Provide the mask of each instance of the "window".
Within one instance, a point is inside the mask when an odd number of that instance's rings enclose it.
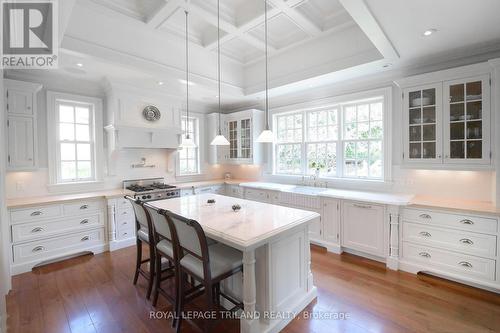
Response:
[[[184,148],[180,150],[178,154],[179,162],[179,175],[183,176],[186,175],[194,175],[200,173],[199,154],[199,144],[198,140],[199,134],[198,118],[189,118],[183,117],[182,122],[182,129],[186,129],[186,121],[187,123],[187,130],[190,136],[196,144],[198,146],[194,148]],[[183,133],[183,139],[184,139],[187,133]]]
[[[67,185],[79,183],[94,183],[102,180],[103,162],[103,147],[102,132],[95,129],[102,129],[102,103],[101,99],[51,92],[47,92],[47,103],[48,138],[50,185]]]
[[[302,169],[301,163],[303,146],[302,138],[303,126],[303,113],[296,113],[294,114],[280,115],[276,117],[278,140],[277,138],[276,157],[277,155],[276,162],[277,173],[288,174],[300,174]]]
[[[58,155],[58,179],[61,183],[68,182],[87,181],[95,179],[95,166],[93,126],[93,114],[91,105],[78,103],[67,101],[57,101],[56,105],[58,121],[58,141],[57,145]]]
[[[321,177],[369,179],[384,179],[384,96],[364,100],[340,103],[325,107],[284,114],[278,114],[274,116],[274,127],[277,134],[277,139],[274,149],[275,158],[274,173],[290,175],[317,175]]]

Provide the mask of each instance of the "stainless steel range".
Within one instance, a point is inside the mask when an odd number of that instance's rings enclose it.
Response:
[[[173,198],[180,197],[180,190],[176,188],[176,186],[165,184],[163,178],[149,178],[151,179],[127,180],[123,181],[123,188],[134,192],[134,198],[140,199],[144,201],[149,201],[167,199]]]

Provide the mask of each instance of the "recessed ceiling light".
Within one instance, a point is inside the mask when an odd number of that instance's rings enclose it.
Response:
[[[165,84],[164,83],[163,81],[158,81],[157,84],[161,86]]]
[[[427,36],[426,37],[430,36],[436,32],[438,31],[435,29],[429,29],[423,32],[423,36]]]
[[[76,63],[76,66],[81,68],[82,67],[84,66],[83,63]]]
[[[187,84],[191,86],[195,84],[191,81],[186,81],[187,80],[181,79],[180,79],[179,81],[180,83],[185,85],[186,83],[187,82]]]

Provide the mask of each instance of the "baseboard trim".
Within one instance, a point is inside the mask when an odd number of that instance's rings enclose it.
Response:
[[[132,237],[134,238],[130,238],[122,240],[116,240],[109,242],[109,251],[111,252],[124,248],[136,245],[136,237]]]

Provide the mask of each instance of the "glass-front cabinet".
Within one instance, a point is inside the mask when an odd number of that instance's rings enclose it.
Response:
[[[479,76],[448,80],[422,85],[417,85],[407,88],[403,88],[403,130],[404,137],[403,158],[403,164],[420,168],[439,165],[443,168],[449,167],[453,169],[460,168],[466,169],[491,165],[490,94],[490,73]],[[435,73],[431,73],[431,79],[438,77]]]
[[[405,90],[404,99],[405,111],[405,132],[406,142],[405,146],[404,157],[415,163],[441,163],[442,159],[442,141],[441,134],[442,104],[441,98],[442,90],[441,84],[431,85],[411,88]]]
[[[211,146],[209,143],[217,133],[218,123],[218,114],[211,114],[207,115],[207,120],[208,150],[207,162],[211,164],[261,164],[263,160],[265,145],[256,142],[257,137],[263,131],[265,120],[264,111],[253,109],[221,115],[221,120],[223,135],[229,140],[230,146]]]
[[[480,164],[490,163],[490,129],[489,111],[490,107],[489,80],[489,76],[483,76],[462,80],[450,81],[444,83],[444,91],[445,111],[444,115],[446,125],[444,131],[445,142],[444,151],[445,163],[457,163]]]

